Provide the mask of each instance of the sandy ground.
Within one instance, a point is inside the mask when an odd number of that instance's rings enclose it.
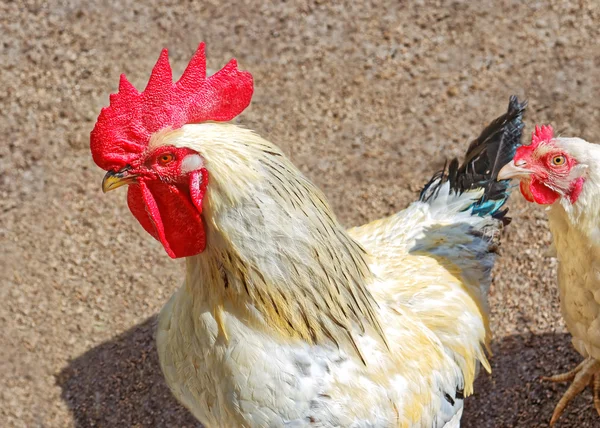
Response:
[[[256,92],[251,106],[238,120],[281,146],[310,178],[323,188],[345,225],[355,225],[398,211],[415,199],[417,190],[448,157],[461,154],[486,123],[505,110],[510,93],[529,98],[527,134],[535,122],[552,122],[559,131],[595,141],[600,135],[600,4],[596,1],[538,1],[526,6],[521,1],[405,1],[291,2],[154,1],[147,8],[132,0],[91,1],[0,1],[1,48],[0,65],[0,211],[1,264],[0,269],[0,425],[13,427],[106,427],[197,426],[192,417],[170,397],[159,370],[152,336],[154,317],[181,280],[181,263],[170,260],[158,244],[143,232],[125,206],[125,192],[100,193],[103,172],[93,164],[89,151],[89,133],[101,108],[116,89],[119,73],[125,72],[138,88],[144,85],[161,48],[169,47],[175,72],[180,74],[200,40],[207,41],[209,67],[215,70],[233,56],[255,76]],[[493,336],[493,374],[479,376],[474,397],[467,398],[464,427],[544,427],[566,385],[540,385],[539,376],[570,368],[579,361],[560,317],[556,284],[556,261],[545,254],[550,238],[543,210],[529,205],[517,194],[511,201],[513,224],[507,229],[490,298]],[[588,390],[571,405],[560,422],[561,427],[600,427]]]

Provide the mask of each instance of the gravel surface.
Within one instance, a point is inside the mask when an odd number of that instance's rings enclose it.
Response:
[[[526,132],[537,122],[552,122],[560,133],[594,141],[600,134],[600,3],[596,1],[441,1],[317,1],[291,2],[153,1],[144,6],[134,0],[84,1],[0,1],[1,44],[0,87],[2,141],[0,145],[0,301],[0,395],[0,425],[13,427],[109,427],[198,426],[190,415],[169,394],[158,368],[153,338],[155,315],[182,280],[181,262],[171,261],[157,242],[144,233],[126,207],[125,192],[100,193],[103,172],[93,164],[89,151],[89,133],[102,106],[108,105],[108,94],[115,91],[122,71],[141,89],[162,47],[169,47],[175,74],[181,73],[200,40],[207,42],[208,65],[214,72],[233,56],[255,76],[256,93],[251,106],[238,120],[281,146],[294,162],[325,191],[343,222],[350,227],[395,212],[415,199],[417,190],[447,158],[461,154],[486,123],[504,111],[511,93],[530,99]],[[539,376],[569,369],[579,361],[559,313],[555,260],[545,252],[550,240],[544,211],[515,195],[510,204],[514,221],[506,231],[490,299],[493,339],[493,374],[479,377],[474,397],[467,399],[463,427],[545,427],[566,385],[541,385]],[[600,427],[589,390],[573,401],[557,427]]]

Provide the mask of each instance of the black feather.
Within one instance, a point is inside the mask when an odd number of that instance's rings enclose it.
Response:
[[[506,216],[507,210],[501,210],[509,194],[509,180],[497,181],[498,173],[502,167],[511,161],[517,148],[521,145],[521,138],[524,125],[522,117],[527,105],[526,101],[520,104],[516,96],[512,96],[509,102],[508,111],[488,125],[479,136],[469,146],[463,162],[459,167],[458,159],[453,159],[447,167],[437,172],[421,191],[420,200],[426,202],[435,197],[443,183],[449,182],[451,190],[458,193],[479,188],[484,188],[484,194],[481,199],[471,205],[473,214],[483,216],[490,215],[506,223],[511,220]]]

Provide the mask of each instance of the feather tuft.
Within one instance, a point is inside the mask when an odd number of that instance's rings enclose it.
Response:
[[[473,215],[484,216],[491,216],[507,224],[511,220],[506,216],[507,210],[501,210],[509,195],[510,185],[510,180],[497,181],[498,173],[502,167],[512,160],[516,150],[521,144],[521,138],[524,125],[522,117],[527,105],[526,100],[520,104],[516,96],[512,96],[509,102],[508,111],[486,127],[477,139],[470,144],[461,166],[457,159],[453,159],[448,166],[437,172],[421,191],[420,200],[425,203],[437,198],[443,183],[449,182],[449,192],[459,195],[466,192],[480,190],[484,193],[467,207]]]

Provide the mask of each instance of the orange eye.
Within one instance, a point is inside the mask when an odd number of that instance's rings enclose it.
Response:
[[[565,164],[566,160],[565,156],[559,155],[558,156],[554,156],[552,159],[552,164],[556,166],[561,166]]]
[[[158,159],[158,162],[162,165],[166,165],[173,161],[174,160],[174,156],[172,154],[168,153],[163,153],[165,154],[160,155]]]

